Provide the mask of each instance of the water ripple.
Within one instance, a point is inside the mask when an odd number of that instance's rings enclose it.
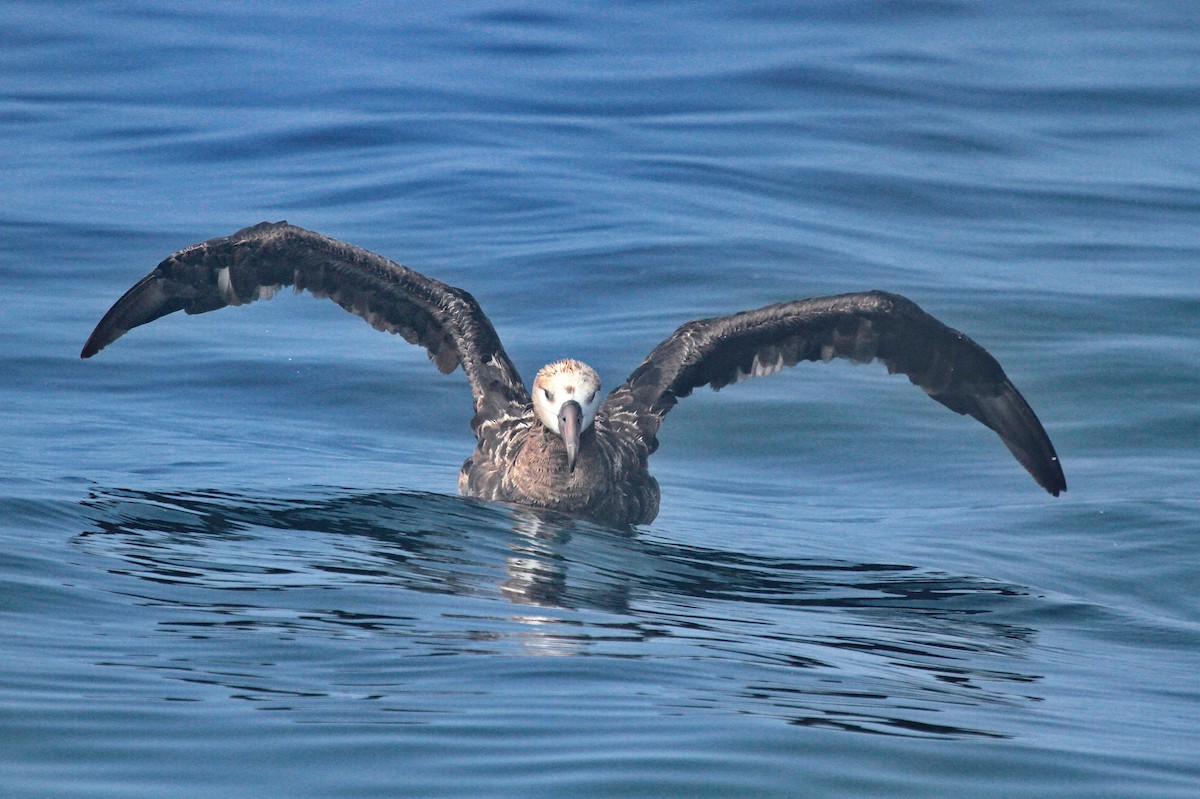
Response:
[[[1022,657],[1037,635],[1034,629],[992,618],[1037,601],[1019,587],[967,576],[936,573],[908,565],[771,558],[691,546],[551,515],[501,509],[441,495],[329,493],[289,501],[209,491],[168,494],[106,489],[84,503],[94,524],[76,539],[83,550],[102,558],[128,601],[154,611],[156,633],[175,641],[162,649],[172,666],[131,661],[126,665],[165,669],[183,679],[221,683],[237,697],[288,698],[291,708],[312,695],[298,674],[260,673],[229,679],[206,663],[213,655],[179,642],[257,636],[277,640],[360,639],[365,650],[383,648],[408,655],[588,656],[671,664],[703,659],[707,677],[688,680],[687,703],[777,717],[793,723],[899,735],[1005,735],[953,720],[963,709],[1024,703],[1036,698],[1038,674],[1028,673]],[[403,689],[393,684],[378,688],[391,697]]]

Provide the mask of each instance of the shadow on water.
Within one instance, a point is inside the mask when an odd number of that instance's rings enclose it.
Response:
[[[420,655],[597,656],[655,663],[686,686],[677,705],[773,716],[794,724],[884,734],[947,737],[1006,737],[986,727],[987,711],[1038,701],[1032,690],[1040,677],[1022,670],[1036,630],[1010,621],[1039,601],[1017,586],[896,564],[844,562],[832,559],[779,559],[671,542],[661,530],[616,529],[554,515],[434,494],[319,491],[288,500],[208,491],[161,493],[98,489],[82,504],[93,525],[76,539],[80,548],[107,561],[118,589],[140,606],[156,608],[155,631],[236,647],[238,634],[271,632],[285,640],[357,641],[338,656],[350,657],[367,637],[396,657]],[[194,647],[182,659],[205,657]]]

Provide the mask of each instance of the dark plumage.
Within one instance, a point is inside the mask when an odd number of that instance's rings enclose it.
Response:
[[[80,353],[86,359],[133,328],[179,310],[194,314],[268,298],[285,284],[329,298],[379,329],[395,333],[424,348],[442,373],[463,367],[476,402],[472,425],[479,445],[460,473],[459,490],[467,496],[544,507],[620,523],[648,523],[657,515],[660,489],[646,467],[662,420],[678,399],[707,384],[716,389],[747,377],[771,374],[796,363],[841,357],[864,363],[879,358],[892,373],[902,373],[937,401],[990,427],[1041,486],[1056,497],[1067,485],[1055,450],[1036,415],[1008,379],[998,362],[971,338],[939,322],[903,296],[877,291],[791,301],[728,316],[687,322],[656,347],[622,384],[601,401],[596,373],[579,361],[560,361],[539,371],[531,397],[487,318],[471,295],[367,251],[282,222],[261,224],[175,252],[125,294],[103,317]]]

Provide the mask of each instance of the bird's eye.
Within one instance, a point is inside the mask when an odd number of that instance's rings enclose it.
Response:
[[[543,389],[543,393],[547,401],[553,401],[553,393],[548,389]]]
[[[590,405],[595,399],[597,392],[593,391],[587,398],[586,403]]]

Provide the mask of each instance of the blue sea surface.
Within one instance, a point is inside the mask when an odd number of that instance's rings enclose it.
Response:
[[[0,787],[3,797],[1122,797],[1200,797],[1200,6],[1174,2],[720,2],[165,3],[8,1],[0,9]],[[877,288],[903,293],[991,350],[1038,413],[1061,454],[1070,490],[1056,500],[1040,490],[987,428],[947,411],[878,365],[816,364],[683,400],[665,422],[651,466],[664,491],[656,522],[629,531],[457,497],[457,468],[472,450],[470,393],[461,374],[439,375],[422,351],[308,295],[152,323],[84,362],[77,353],[105,309],[168,253],[259,221],[282,219],[370,249],[475,294],[525,378],[555,357],[582,357],[614,388],[679,323],[787,299]]]

